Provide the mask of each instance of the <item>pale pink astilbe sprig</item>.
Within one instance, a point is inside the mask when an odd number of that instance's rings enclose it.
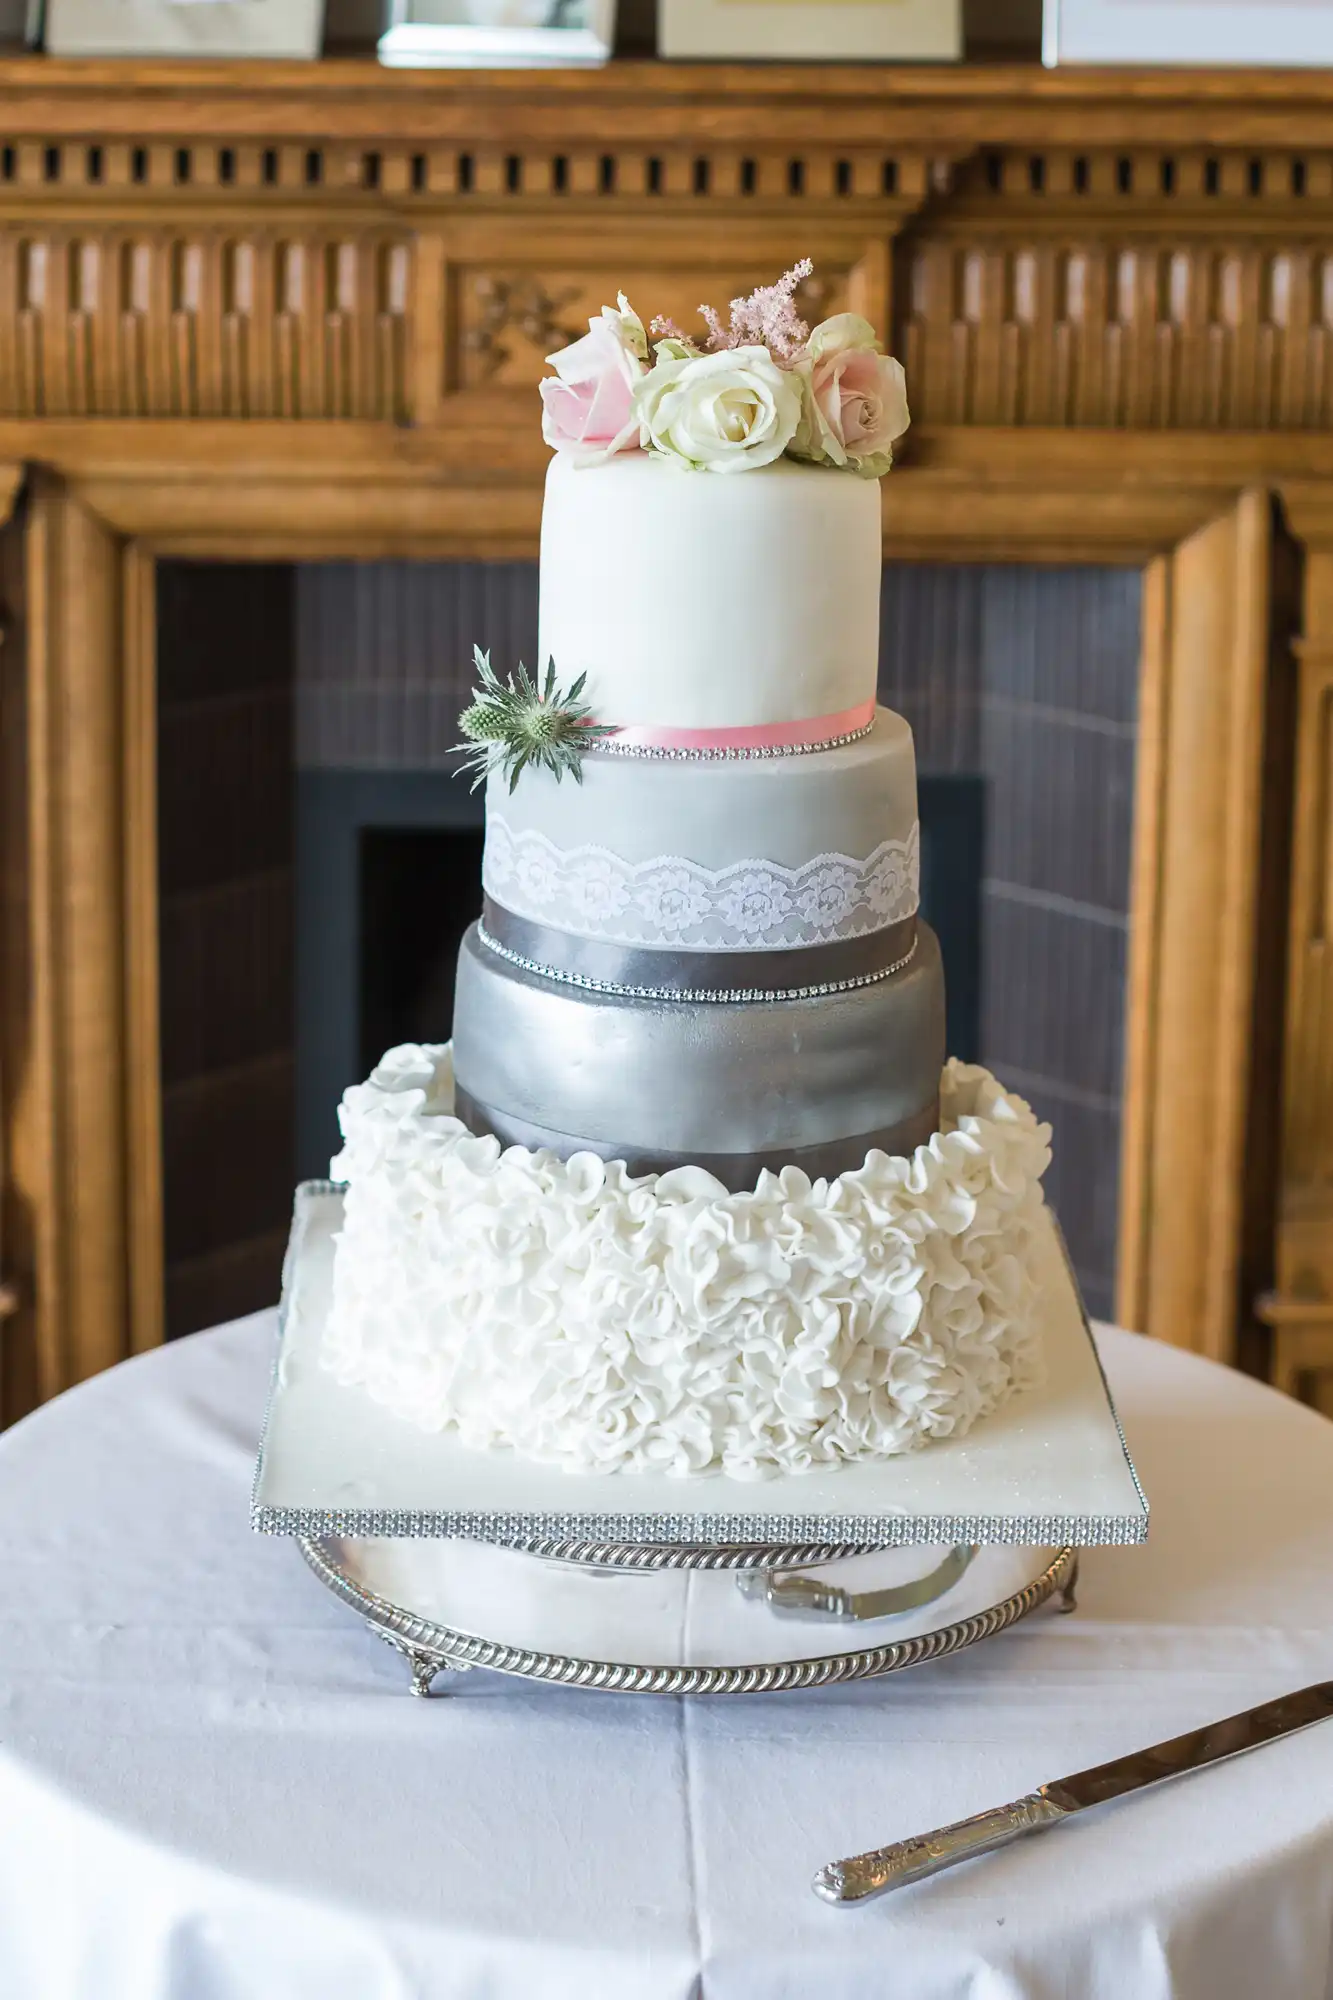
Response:
[[[693,351],[697,351],[697,344],[693,337],[684,332],[674,320],[664,315],[656,315],[650,323],[649,331],[656,338],[675,340]]]
[[[773,285],[758,287],[748,296],[730,302],[730,325],[724,325],[718,311],[707,303],[697,309],[709,332],[702,351],[711,353],[758,344],[766,347],[780,366],[790,369],[799,362],[809,337],[809,327],[796,311],[794,300],[798,287],[813,274],[813,261],[804,257]],[[651,330],[656,336],[680,340],[692,347],[696,345],[671,320],[660,316],[653,320]]]
[[[814,273],[812,260],[804,257],[773,285],[757,287],[749,296],[731,301],[729,328],[724,329],[717,314],[706,307],[700,309],[710,329],[709,351],[748,345],[765,345],[779,364],[790,369],[798,361],[810,334],[808,326],[797,312],[793,298],[799,286]]]

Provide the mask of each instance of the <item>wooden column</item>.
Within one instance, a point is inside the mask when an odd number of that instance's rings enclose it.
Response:
[[[1333,501],[1322,490],[1294,492],[1290,504],[1293,526],[1305,541],[1304,637],[1299,649],[1292,821],[1282,1169],[1278,1210],[1275,1283],[1260,1307],[1273,1337],[1272,1378],[1278,1386],[1333,1413]]]
[[[137,1098],[130,1102],[131,1054],[157,1033],[150,992],[145,1000],[146,936],[154,893],[143,816],[153,812],[153,776],[143,754],[144,689],[138,674],[126,675],[127,635],[142,631],[147,613],[142,575],[126,572],[125,550],[115,535],[54,476],[39,472],[31,482],[25,529],[26,659],[26,906],[22,1045],[11,1058],[11,1204],[29,1225],[13,1251],[24,1267],[11,1274],[31,1308],[31,1389],[40,1400],[122,1358],[158,1333],[146,1264],[161,1254],[152,1241],[157,1144],[152,1120],[156,1056],[136,1075]],[[129,765],[127,720],[140,737]],[[140,638],[137,665],[152,656]]]
[[[20,467],[5,467],[0,536],[0,1426],[37,1401],[34,1359],[32,1286],[30,1282],[32,1217],[17,1200],[11,1176],[13,1106],[25,1060],[27,1016],[22,1002],[28,983],[26,837],[27,811],[26,695],[24,660],[26,639],[24,542],[12,513],[21,481]]]
[[[1271,914],[1261,904],[1272,615],[1273,507],[1268,493],[1255,489],[1147,573],[1127,1031],[1126,1105],[1117,1314],[1122,1322],[1223,1361],[1235,1361],[1245,1312],[1243,1255],[1252,1148],[1259,1146],[1251,1088],[1257,1006],[1256,963],[1261,932]]]
[[[124,1002],[123,1081],[125,1111],[126,1245],[130,1347],[135,1353],[159,1344],[164,1339],[162,1076],[159,992],[160,942],[158,848],[157,627],[155,559],[141,544],[127,543],[122,554],[121,683],[123,815]]]

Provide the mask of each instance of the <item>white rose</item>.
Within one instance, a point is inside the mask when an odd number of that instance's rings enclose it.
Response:
[[[747,346],[692,358],[662,358],[634,387],[634,403],[644,444],[661,454],[681,460],[697,469],[727,472],[765,466],[780,457],[793,437],[802,412],[801,391],[794,377],[778,367],[765,347]]]

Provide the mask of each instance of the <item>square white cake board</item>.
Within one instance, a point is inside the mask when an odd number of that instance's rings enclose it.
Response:
[[[726,1543],[904,1545],[1006,1544],[1032,1546],[1131,1544],[1146,1540],[1148,1508],[1126,1447],[1057,1227],[1051,1218],[1042,1305],[1047,1374],[1044,1386],[1021,1393],[963,1439],[941,1439],[900,1457],[748,1483],[720,1475],[580,1474],[529,1463],[507,1452],[471,1450],[447,1434],[419,1431],[323,1371],[318,1352],[330,1300],[335,1238],[342,1214],[342,1191],[322,1182],[299,1188],[285,1271],[279,1347],[253,1493],[252,1524],[258,1532],[299,1535],[457,1537],[515,1544],[540,1540],[711,1545]]]

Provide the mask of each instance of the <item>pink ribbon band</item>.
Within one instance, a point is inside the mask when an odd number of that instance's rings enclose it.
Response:
[[[597,746],[611,750],[670,751],[716,754],[811,749],[826,746],[869,729],[874,720],[876,703],[873,697],[860,705],[834,714],[768,724],[702,729],[687,729],[640,725],[619,728]]]

